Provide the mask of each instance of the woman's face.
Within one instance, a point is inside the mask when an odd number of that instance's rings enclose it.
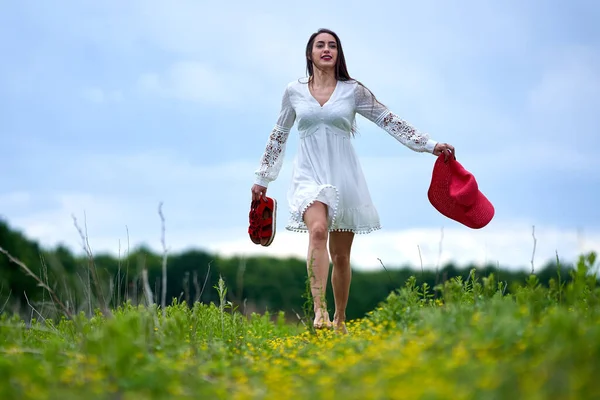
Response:
[[[336,66],[338,51],[337,44],[334,37],[328,33],[321,33],[315,37],[312,49],[312,62],[318,68],[322,70],[332,69]]]

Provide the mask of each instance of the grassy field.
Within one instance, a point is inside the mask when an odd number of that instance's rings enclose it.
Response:
[[[363,319],[348,322],[348,336],[326,331],[315,332],[301,323],[289,325],[282,314],[245,317],[223,300],[218,304],[196,304],[193,308],[174,303],[165,309],[125,305],[106,316],[99,312],[92,319],[82,315],[72,319],[36,321],[27,325],[20,317],[3,315],[0,319],[0,399],[403,399],[600,399],[600,291],[596,286],[595,257],[593,253],[580,259],[572,281],[565,285],[559,273],[549,288],[539,286],[534,275],[509,296],[505,287],[492,276],[479,277],[474,273],[465,281],[458,279],[448,281],[438,290],[420,286],[412,279]],[[213,288],[223,294],[226,286]]]

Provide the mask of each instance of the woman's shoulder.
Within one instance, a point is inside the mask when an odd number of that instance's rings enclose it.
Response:
[[[340,86],[344,89],[342,90],[351,91],[355,91],[358,85],[358,81],[354,79],[350,78],[351,79],[343,80],[339,80]]]
[[[286,87],[290,88],[291,87],[297,87],[307,85],[309,81],[309,77],[301,77],[287,83]],[[345,80],[338,80],[341,84],[354,87],[355,86],[359,84],[357,80],[353,79],[349,79]]]
[[[286,88],[290,89],[295,89],[308,84],[308,78],[306,77],[300,77],[287,83]]]
[[[307,84],[306,83],[308,82],[303,82],[301,77],[298,79],[290,81],[286,84],[284,88],[284,92],[288,95],[292,93],[299,93],[302,86]]]
[[[346,85],[352,86],[356,86],[358,83],[358,81],[356,79],[351,78],[344,80],[340,80],[340,83],[342,83]]]
[[[309,79],[308,77],[301,77],[294,80],[288,82],[285,87],[285,91],[289,94],[293,93],[300,94],[300,95],[305,94],[305,89],[308,83]],[[346,80],[339,80],[338,91],[343,91],[345,92],[350,91],[354,91],[361,85],[357,80],[353,79]]]

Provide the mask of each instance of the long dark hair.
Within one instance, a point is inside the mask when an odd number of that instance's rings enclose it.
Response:
[[[310,36],[306,46],[306,71],[308,76],[309,82],[312,81],[314,74],[312,57],[312,50],[316,36],[322,33],[327,33],[331,35],[335,38],[337,44],[338,52],[335,68],[335,79],[341,81],[348,81],[355,80],[349,76],[342,45],[340,40],[337,34],[329,29],[321,28]]]
[[[331,35],[335,38],[337,44],[338,54],[334,70],[336,80],[341,81],[354,81],[365,88],[371,96],[373,101],[373,106],[379,102],[375,96],[366,86],[356,79],[352,78],[349,73],[347,67],[342,45],[338,35],[333,30],[322,28],[310,35],[305,52],[306,60],[306,70],[308,77],[308,81],[305,83],[309,84],[314,79],[314,67],[312,59],[312,50],[316,36],[322,33],[327,33]],[[353,133],[355,132],[356,128],[354,125],[353,129]]]

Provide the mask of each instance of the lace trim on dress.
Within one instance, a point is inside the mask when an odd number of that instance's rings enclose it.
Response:
[[[381,229],[381,228],[382,227],[379,225],[371,227],[365,227],[362,228],[360,227],[344,229],[346,228],[338,228],[329,230],[329,232],[352,232],[356,234],[367,234]]]
[[[380,225],[375,226],[362,227],[348,228],[337,228],[329,229],[329,232],[352,232],[356,234],[368,234],[381,229]],[[308,233],[308,228],[291,226],[287,226],[286,229],[289,231],[300,233]]]
[[[405,121],[400,118],[392,112],[389,112],[378,120],[378,125],[403,144],[414,150],[421,151],[425,150],[425,146],[428,142],[429,136],[426,134],[418,132],[415,128]]]
[[[287,230],[295,232],[307,232],[307,228],[303,220],[303,216],[306,210],[316,201],[320,198],[322,192],[328,190],[332,190],[335,194],[335,198],[334,205],[329,206],[329,210],[334,213],[329,218],[331,227],[335,224],[337,216],[337,212],[339,205],[339,193],[336,187],[332,185],[322,185],[316,194],[312,198],[301,210],[295,211],[290,211],[291,216],[289,224],[286,227]]]
[[[282,164],[286,146],[286,142],[290,132],[290,129],[283,128],[277,125],[273,129],[270,135],[263,155],[260,162],[260,166],[257,172],[257,175],[268,180],[273,180],[276,176],[281,168],[281,164]]]
[[[336,187],[332,185],[323,185],[311,201],[308,202],[301,210],[295,211],[291,211],[291,222],[286,226],[286,230],[294,232],[305,233],[309,232],[303,221],[303,216],[306,210],[316,201],[317,201],[323,191],[330,189],[334,190],[336,195],[335,201],[335,205],[328,207],[333,213],[329,227],[334,227],[337,221],[339,202],[339,193]],[[347,228],[337,227],[328,229],[329,232],[352,232],[356,234],[367,234],[380,229],[382,227],[378,224],[374,226],[359,226],[351,228]]]

